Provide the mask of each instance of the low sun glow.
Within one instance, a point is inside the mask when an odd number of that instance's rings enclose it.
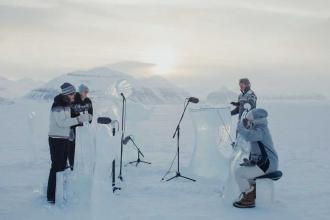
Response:
[[[171,48],[158,48],[151,51],[150,54],[149,62],[154,64],[153,70],[154,74],[164,75],[169,74],[174,70],[176,63],[177,59],[175,50]]]

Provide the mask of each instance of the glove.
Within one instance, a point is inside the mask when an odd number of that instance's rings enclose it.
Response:
[[[237,107],[238,106],[240,105],[239,102],[231,102],[230,104]]]
[[[79,123],[89,122],[90,121],[90,117],[89,114],[82,114],[78,116],[77,119]]]
[[[93,115],[89,114],[88,113],[89,119],[88,121],[92,121],[93,117]]]
[[[246,128],[248,128],[249,123],[248,125],[248,119],[245,118],[241,121],[243,122],[243,126]]]
[[[244,158],[243,161],[244,162],[239,165],[241,166],[252,167],[256,165],[256,162],[248,159],[246,158]]]

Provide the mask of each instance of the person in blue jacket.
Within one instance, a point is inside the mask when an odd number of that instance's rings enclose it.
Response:
[[[239,200],[233,203],[234,206],[240,208],[248,208],[255,207],[256,191],[256,185],[254,179],[259,176],[273,172],[278,169],[278,156],[273,144],[272,138],[268,126],[268,122],[267,120],[268,114],[266,110],[257,108],[248,112],[245,119],[242,120],[238,125],[238,132],[246,141],[250,142],[251,148],[249,158],[244,160],[244,161],[236,171],[235,175],[241,194]]]

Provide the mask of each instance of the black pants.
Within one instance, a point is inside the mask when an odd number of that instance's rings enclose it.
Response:
[[[74,165],[75,149],[75,141],[68,141],[68,145],[67,152],[69,164],[71,169],[73,170]]]
[[[56,173],[60,171],[64,171],[66,167],[67,161],[67,154],[68,142],[70,142],[66,139],[54,138],[49,137],[49,142],[51,161],[51,168],[50,170],[48,182],[47,197],[48,200],[55,201],[56,185]]]

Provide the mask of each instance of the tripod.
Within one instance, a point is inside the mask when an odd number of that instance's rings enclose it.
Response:
[[[132,138],[130,138],[130,139],[135,147],[136,147],[138,155],[138,157],[136,161],[132,161],[127,164],[127,165],[130,164],[135,164],[136,166],[137,167],[139,163],[151,164],[152,163],[142,160],[141,161],[140,154],[143,158],[144,156],[143,154]]]
[[[123,181],[122,172],[122,166],[123,150],[123,144],[125,133],[126,124],[125,126],[126,121],[125,123],[126,117],[126,99],[123,93],[121,93],[122,99],[122,127],[121,125],[122,129],[121,144],[120,162],[120,170],[118,178],[122,181]]]
[[[169,181],[179,177],[182,178],[195,182],[197,180],[181,175],[180,170],[180,125],[185,113],[188,106],[190,102],[190,100],[189,99],[185,105],[184,110],[177,126],[173,136],[173,140],[174,139],[176,135],[177,139],[177,168],[176,175],[166,180],[167,181]]]

